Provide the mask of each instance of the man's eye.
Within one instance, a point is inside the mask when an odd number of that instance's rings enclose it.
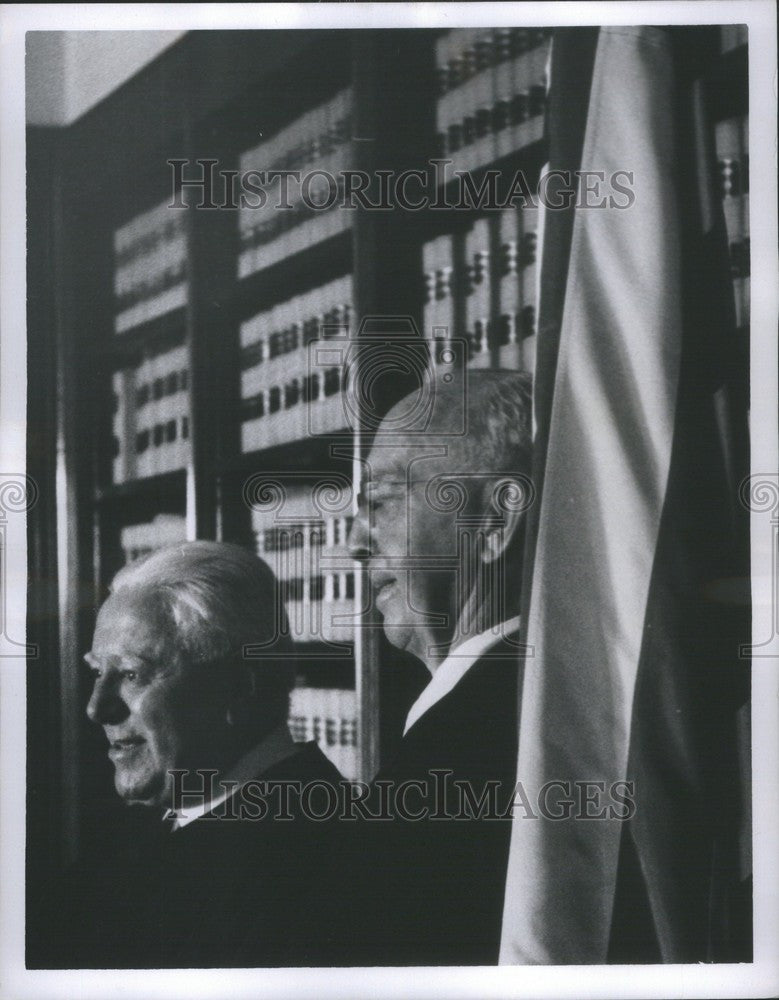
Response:
[[[138,676],[136,670],[123,670],[121,673],[122,678],[132,682],[136,680]]]

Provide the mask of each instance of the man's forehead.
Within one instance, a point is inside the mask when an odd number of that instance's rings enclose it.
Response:
[[[172,624],[159,599],[146,591],[120,591],[110,596],[102,606],[98,615],[93,642],[93,652],[99,653],[103,650],[144,655],[159,649],[171,639]]]
[[[365,481],[375,483],[386,481],[403,483],[409,480],[429,479],[445,471],[464,471],[464,450],[460,444],[444,440],[437,442],[431,439],[404,437],[399,436],[396,442],[382,442],[373,446],[368,457]]]

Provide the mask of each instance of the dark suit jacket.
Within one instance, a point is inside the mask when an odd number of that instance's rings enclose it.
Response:
[[[202,817],[174,832],[164,825],[158,813],[138,809],[128,827],[132,841],[72,872],[62,899],[66,921],[59,921],[60,957],[50,967],[250,967],[322,964],[327,937],[319,921],[327,905],[328,865],[332,862],[331,839],[333,824],[307,820],[300,812],[298,796],[289,796],[290,819],[275,818],[271,795],[268,815],[260,820],[231,820]],[[296,754],[258,776],[258,782],[306,782],[322,779],[337,785],[342,777],[314,743],[308,743]],[[230,808],[237,814],[239,801],[234,797]]]
[[[378,812],[382,782],[391,781],[396,790],[407,780],[425,782],[426,794],[411,785],[406,796],[406,814],[427,808],[428,818],[417,820],[403,819],[403,802],[391,805],[392,820],[361,823],[359,852],[362,875],[357,884],[367,887],[357,897],[352,963],[374,965],[497,964],[511,820],[497,818],[513,800],[518,746],[518,680],[521,664],[517,650],[501,642],[480,658],[449,693],[420,717],[404,736],[395,759],[383,768],[373,784],[372,805]],[[479,815],[478,801],[493,783],[494,807],[485,802],[483,815]],[[447,800],[445,808],[441,796],[445,781]],[[472,797],[469,807],[466,788]]]

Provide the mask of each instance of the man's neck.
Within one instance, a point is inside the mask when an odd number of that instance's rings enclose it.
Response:
[[[229,766],[200,769],[208,772],[208,776],[200,781],[204,793],[189,794],[185,786],[183,790],[185,799],[191,803],[199,798],[203,807],[210,807],[213,801],[224,799],[226,789],[230,788],[231,783],[240,784],[249,777],[254,777],[252,764],[262,767],[294,752],[295,745],[285,721],[259,739],[249,739],[241,743],[242,749],[234,754],[233,761]],[[184,774],[184,779],[194,780],[195,776],[191,771]],[[181,797],[173,806],[176,811],[182,807]],[[252,761],[255,755],[259,756],[257,762]]]
[[[461,611],[457,618],[454,630],[444,637],[435,634],[433,629],[426,638],[425,654],[422,658],[432,676],[447,658],[466,642],[491,630],[498,630],[503,623],[512,617],[508,610],[502,617],[486,606],[477,607],[475,602],[468,601]]]

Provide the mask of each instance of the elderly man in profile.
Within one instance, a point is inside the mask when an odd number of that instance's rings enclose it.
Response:
[[[323,934],[308,917],[315,912],[317,880],[328,862],[325,829],[300,814],[300,799],[284,790],[312,782],[339,783],[340,775],[314,743],[294,744],[286,725],[292,681],[291,646],[272,571],[254,555],[236,546],[210,542],[192,542],[161,550],[123,569],[114,579],[109,597],[98,614],[92,646],[85,658],[95,677],[87,714],[105,732],[117,792],[126,803],[140,805],[152,822],[123,855],[96,860],[82,890],[85,914],[81,927],[74,928],[76,953],[93,955],[94,964],[151,967],[299,965],[318,963]],[[246,647],[254,647],[261,655],[247,657]]]
[[[350,538],[351,554],[365,565],[374,602],[390,644],[415,654],[429,668],[430,680],[410,710],[396,757],[383,767],[372,786],[375,805],[383,795],[390,821],[364,823],[364,892],[354,909],[359,914],[355,932],[364,964],[434,965],[493,964],[497,962],[517,757],[519,680],[522,662],[518,618],[525,512],[531,500],[531,382],[527,374],[481,370],[468,373],[467,398],[457,386],[438,387],[431,414],[408,423],[402,415],[414,412],[409,400],[400,401],[379,427],[367,463],[367,479]]]

